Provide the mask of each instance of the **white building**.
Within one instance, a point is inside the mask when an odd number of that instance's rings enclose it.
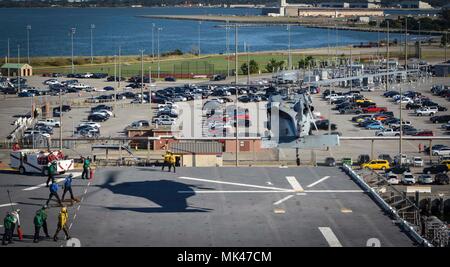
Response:
[[[412,0],[414,1],[403,1],[399,4],[401,8],[405,8],[420,9],[429,9],[433,8],[430,4],[422,1],[416,0]]]

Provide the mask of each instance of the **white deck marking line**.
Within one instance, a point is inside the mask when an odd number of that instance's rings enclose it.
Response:
[[[314,186],[328,179],[329,177],[330,179],[330,176],[326,176],[313,183],[307,186],[309,188]]]
[[[77,208],[77,211],[79,211],[81,206],[80,204]]]
[[[73,223],[72,222],[69,226],[69,231],[72,227]]]
[[[322,234],[328,243],[330,247],[342,247],[342,245],[333,232],[331,228],[327,227],[319,227],[319,229]]]
[[[199,191],[193,190],[189,190],[191,191],[179,191],[176,193],[185,194],[190,194],[194,193],[198,194],[219,193],[298,193],[297,195],[306,195],[306,193],[362,193],[365,191],[359,190],[305,190],[304,192],[300,193],[297,192],[299,191],[293,190],[284,190],[280,191],[272,190],[197,190]]]
[[[4,204],[0,205],[0,208],[4,207],[8,207],[18,205],[18,203],[7,203],[9,204]]]
[[[87,187],[84,192],[84,194],[87,194]]]
[[[306,190],[303,192],[308,193],[364,193],[364,191],[362,190]]]
[[[234,185],[239,186],[256,188],[274,190],[285,191],[289,191],[289,189],[279,188],[275,187],[271,187],[255,185],[239,183],[228,182],[215,180],[202,179],[198,178],[186,177],[177,177],[180,179],[184,179],[189,180],[206,182],[222,184]]]
[[[273,203],[274,205],[278,205],[284,202],[285,201],[286,201],[294,196],[295,195],[289,195],[285,197],[284,198]]]
[[[3,228],[5,226],[1,225],[0,224],[0,228]]]
[[[24,191],[32,191],[46,186],[46,183],[44,183],[31,187],[23,189],[21,190]],[[82,173],[80,172],[74,172],[72,173],[66,173],[68,174],[72,174],[74,179],[78,177],[81,176]],[[65,180],[65,178],[59,178],[55,180],[57,184]]]
[[[308,194],[304,193],[298,193],[295,195],[300,196],[304,196]]]
[[[46,183],[41,183],[43,184],[40,184],[36,186],[31,187],[23,189],[22,191],[30,191],[38,189],[46,186]],[[59,178],[54,181],[57,183],[59,183],[65,180],[65,178]]]
[[[303,188],[294,176],[286,176],[286,178],[289,183],[295,191],[296,192],[304,192],[304,189]]]
[[[77,215],[76,213],[73,217],[73,220],[75,220],[77,216]]]

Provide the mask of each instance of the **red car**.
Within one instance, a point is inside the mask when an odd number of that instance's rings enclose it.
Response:
[[[373,107],[367,107],[362,109],[363,112],[366,113],[379,113],[387,111],[387,108],[385,107],[375,107],[371,106]]]
[[[419,132],[418,132],[414,135],[417,136],[434,136],[434,133],[431,131],[421,131]]]

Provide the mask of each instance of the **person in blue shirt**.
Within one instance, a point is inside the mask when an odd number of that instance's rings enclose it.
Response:
[[[63,205],[60,198],[58,194],[58,191],[59,187],[57,183],[52,183],[49,189],[50,192],[49,197],[46,203],[46,205],[47,207],[50,201],[53,197],[54,196],[57,200],[60,206],[62,207]]]
[[[77,201],[76,200],[74,197],[72,189],[72,184],[73,174],[71,174],[65,178],[64,187],[63,195],[62,196],[61,201],[64,202],[65,196],[67,192],[69,192],[71,197],[72,202],[73,201]]]

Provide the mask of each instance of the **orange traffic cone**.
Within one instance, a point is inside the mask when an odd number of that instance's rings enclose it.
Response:
[[[94,177],[94,169],[90,169],[90,172],[89,179],[93,179]]]
[[[20,226],[17,227],[17,232],[19,239],[19,240],[23,240],[23,234],[22,230]]]

